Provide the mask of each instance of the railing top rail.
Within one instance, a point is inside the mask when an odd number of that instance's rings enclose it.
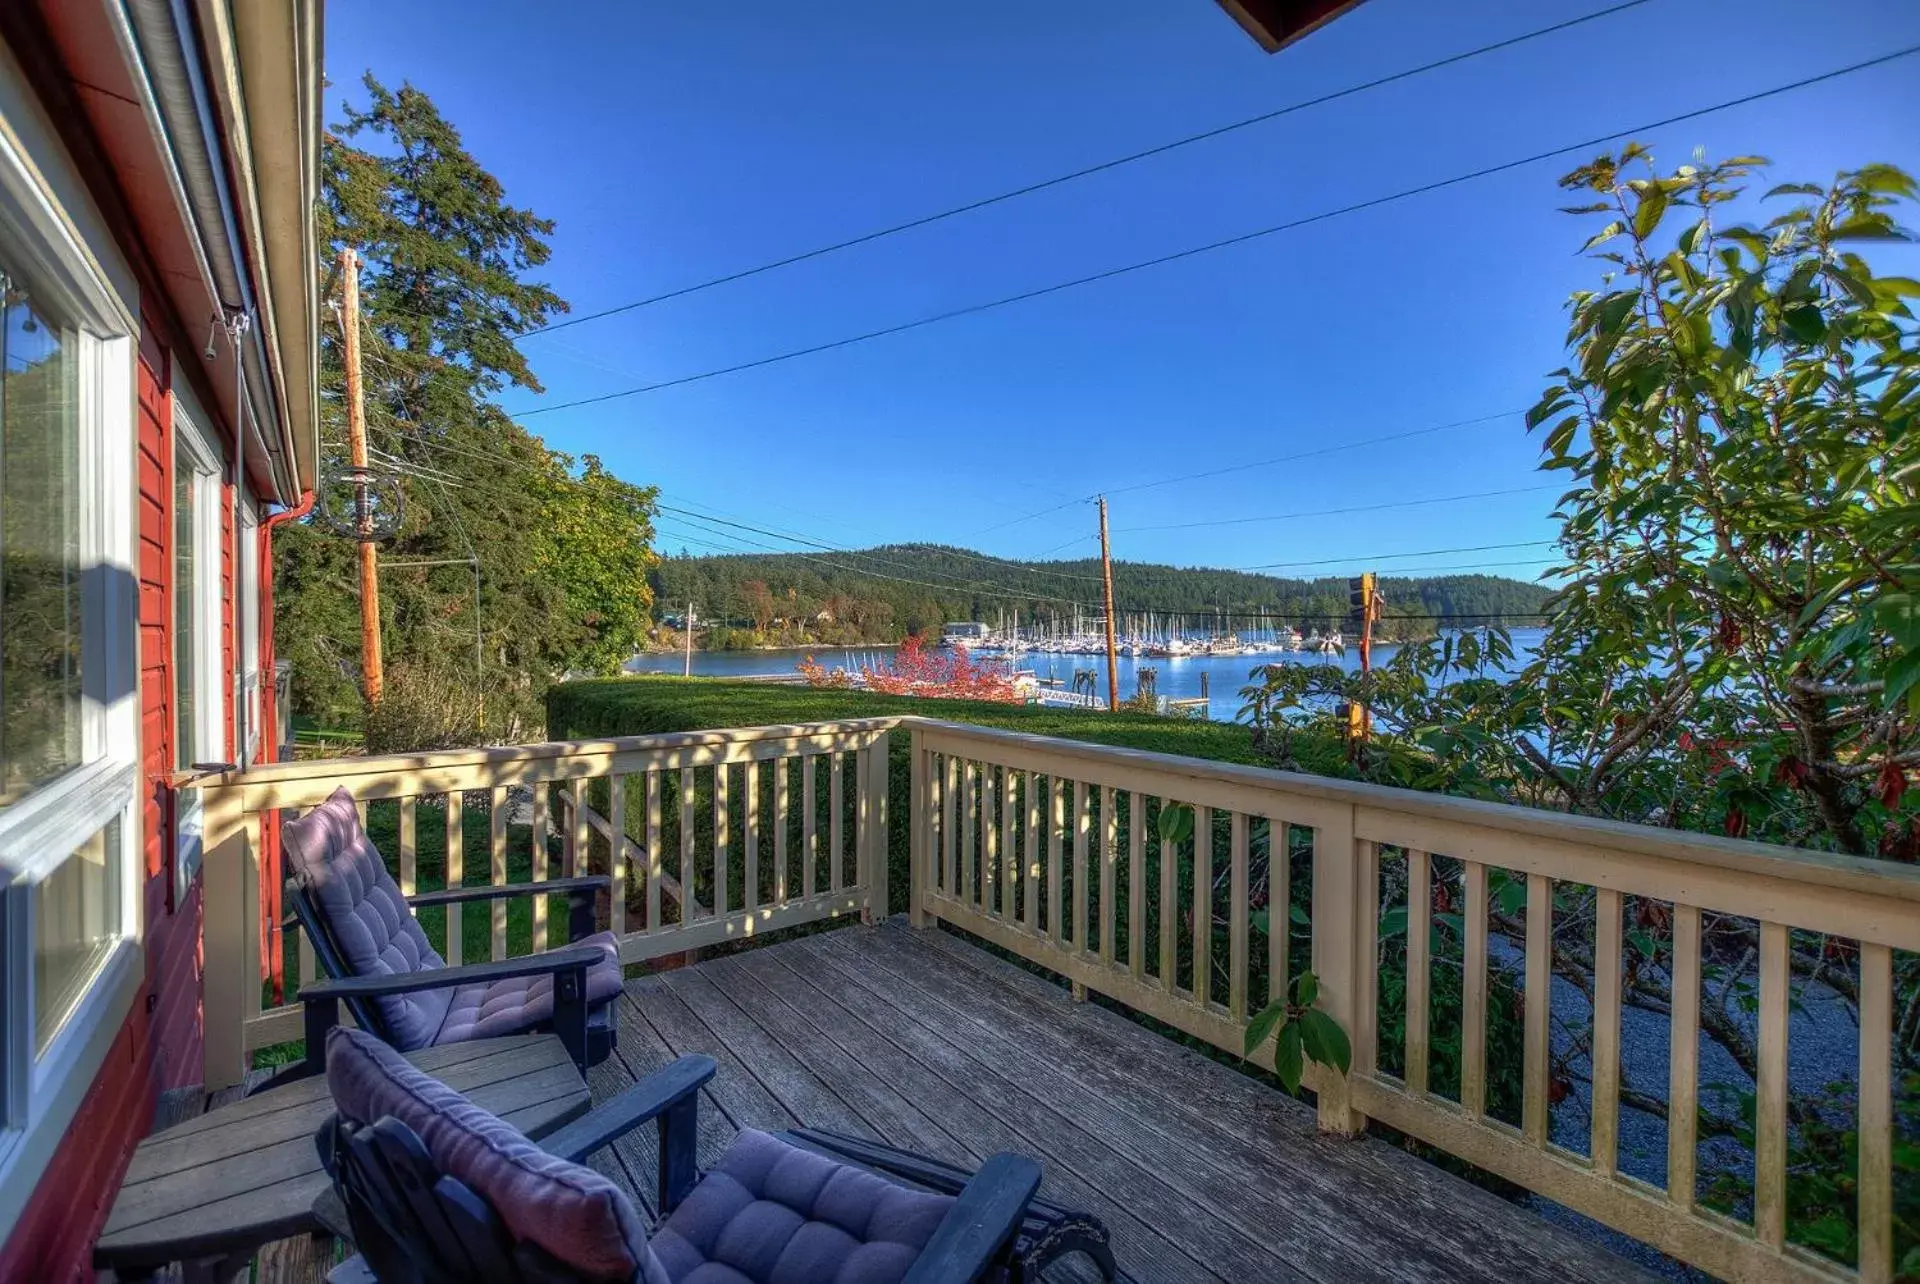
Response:
[[[570,740],[415,753],[317,759],[259,765],[208,777],[197,783],[211,789],[307,780],[319,775],[335,778],[344,784],[359,776],[380,776],[453,767],[524,764],[541,760],[732,745],[773,740],[856,736],[890,730],[903,720],[889,717],[742,728],[661,733],[617,738]]]
[[[1920,903],[1920,867],[1840,854],[1801,849],[1494,802],[1121,747],[1100,745],[966,724],[914,717],[901,720],[913,728],[982,745],[999,745],[1085,764],[1125,766],[1171,776],[1168,795],[1180,796],[1179,779],[1228,783],[1306,798],[1471,825],[1550,840],[1575,843],[1780,878]]]

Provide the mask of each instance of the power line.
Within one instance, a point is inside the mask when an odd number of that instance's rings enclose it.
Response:
[[[708,290],[961,216],[1167,153],[1513,47],[1638,7],[1649,0],[1630,0],[1568,20],[1275,109],[955,207],[643,299],[554,322],[525,332],[520,338],[546,334]]]
[[[1448,555],[1462,553],[1555,545],[1557,540],[1548,539],[1411,551],[1332,557],[1300,561],[1266,563],[1227,569],[1250,572],[1275,568],[1326,565],[1353,565],[1405,558]]]
[[[1432,505],[1561,489],[1559,482],[1533,486],[1476,492],[1457,495],[1394,501],[1379,504],[1269,515],[1150,525],[1122,529],[1115,533],[1133,533],[1262,523]]]
[[[1803,89],[1920,53],[1920,44],[1860,62],[1714,104],[1371,198],[1238,235],[977,304],[968,305],[870,331],[693,374],[647,383],[623,390],[527,409],[512,416],[519,419],[587,406],[696,383],[823,353],[1028,301],[1175,262],[1457,186],[1547,160],[1585,151],[1628,135],[1641,134]]]
[[[1109,489],[1104,492],[1110,496],[1214,477],[1332,454],[1354,449],[1399,441],[1496,421],[1525,413],[1524,408],[1507,411],[1334,445],[1256,461],[1252,461]]]

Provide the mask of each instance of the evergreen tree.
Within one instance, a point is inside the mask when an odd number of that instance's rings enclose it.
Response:
[[[362,365],[368,432],[378,471],[394,472],[403,501],[402,529],[382,546],[382,633],[389,678],[383,705],[387,743],[523,737],[537,729],[545,686],[568,671],[610,672],[640,643],[649,611],[653,491],[615,479],[590,455],[577,464],[507,417],[491,399],[510,387],[541,388],[515,338],[567,309],[557,293],[528,277],[548,260],[552,222],[507,202],[502,184],[477,161],[427,96],[409,85],[391,91],[368,74],[366,110],[352,108],[323,142],[323,198],[317,214],[322,275],[334,281],[341,247],[351,245],[361,255]],[[276,565],[280,652],[294,663],[295,710],[333,721],[358,721],[361,710],[357,584],[353,541],[309,521],[284,536]],[[343,352],[337,317],[322,329],[323,488],[337,497],[347,487]],[[480,655],[476,672],[474,577],[465,564],[407,569],[406,562],[478,559]],[[428,724],[395,731],[391,719],[416,714]]]

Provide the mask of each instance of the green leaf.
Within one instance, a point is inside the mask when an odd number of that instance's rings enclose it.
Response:
[[[1642,239],[1649,237],[1656,228],[1667,209],[1670,199],[1664,186],[1652,185],[1643,192],[1638,206],[1634,214],[1634,229],[1636,236]]]
[[[1281,1029],[1274,1051],[1274,1072],[1288,1092],[1298,1092],[1304,1064],[1301,1026],[1297,1023],[1289,1023]]]
[[[1920,650],[1920,595],[1908,593],[1889,593],[1874,604],[1873,614],[1876,625],[1890,634],[1900,646],[1910,651]]]
[[[1293,982],[1297,1006],[1310,1007],[1317,1001],[1319,986],[1317,975],[1311,971],[1304,971]]]
[[[1348,1073],[1351,1061],[1351,1047],[1347,1036],[1336,1021],[1326,1013],[1316,1009],[1303,1014],[1298,1024],[1305,1054],[1315,1062],[1335,1069],[1342,1074]]]
[[[1287,1021],[1287,1008],[1285,1002],[1276,1002],[1269,1005],[1253,1017],[1245,1030],[1244,1055],[1251,1058],[1255,1052],[1275,1030]]]
[[[1595,234],[1583,245],[1582,252],[1591,250],[1621,234],[1625,229],[1624,223],[1616,220],[1610,223]]]
[[[1786,183],[1775,186],[1765,193],[1762,199],[1771,199],[1778,196],[1787,195],[1800,195],[1823,196],[1823,191],[1818,185],[1805,183]]]
[[[1158,815],[1158,833],[1162,842],[1177,845],[1185,841],[1192,834],[1194,825],[1194,814],[1191,807],[1185,804],[1170,804],[1162,807]]]
[[[1306,927],[1311,926],[1311,917],[1305,909],[1297,905],[1292,905],[1289,910],[1290,922],[1297,926]]]
[[[1266,910],[1255,910],[1250,913],[1249,920],[1253,930],[1267,935],[1270,931],[1270,913]]]
[[[1406,932],[1408,915],[1406,907],[1401,906],[1389,909],[1381,916],[1378,932],[1379,936],[1384,939],[1402,935]]]
[[[1783,322],[1795,337],[1808,344],[1818,344],[1824,340],[1827,330],[1825,319],[1819,308],[1811,304],[1788,308],[1782,315]]]

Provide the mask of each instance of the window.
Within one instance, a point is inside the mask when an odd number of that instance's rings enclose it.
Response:
[[[196,423],[199,412],[189,393],[176,389],[174,425],[172,622],[175,737],[175,768],[184,771],[226,759],[221,654],[220,539],[222,491],[216,457]],[[174,896],[176,905],[184,898],[204,859],[202,801],[199,789],[185,788],[174,791],[175,837]]]
[[[0,131],[0,1238],[7,1230],[92,1081],[137,992],[141,974],[136,800],[138,727],[132,466],[133,323],[128,310],[10,135]]]

